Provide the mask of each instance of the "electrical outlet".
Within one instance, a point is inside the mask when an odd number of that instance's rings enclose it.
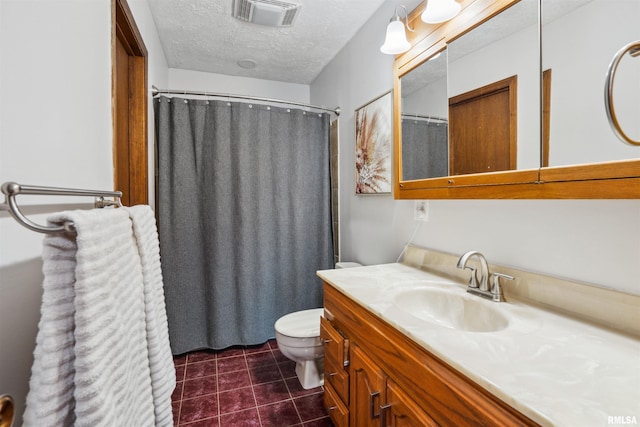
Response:
[[[416,200],[414,206],[414,220],[419,221],[423,221],[428,222],[429,206],[428,201],[422,200]]]

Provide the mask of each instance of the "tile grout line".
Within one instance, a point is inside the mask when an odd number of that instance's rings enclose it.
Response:
[[[219,419],[219,400],[217,390],[218,392],[218,384],[217,353],[215,359],[215,373],[212,375],[204,375],[192,378],[187,381],[200,381],[208,377],[212,376],[216,376],[216,393],[210,393],[216,395],[217,409],[217,414],[211,417],[207,418],[203,418],[199,420],[192,420],[185,424],[180,422],[180,418],[182,411],[182,405],[185,400],[196,399],[196,398],[209,395],[208,394],[202,395],[193,396],[187,399],[185,399],[184,395],[184,391],[187,379],[187,365],[189,357],[188,356],[185,365],[185,370],[183,376],[183,384],[181,392],[180,404],[180,408],[178,422],[178,427],[188,427],[190,424],[195,423],[201,420],[209,420],[215,418]],[[197,361],[191,362],[191,365],[197,365],[203,363],[211,362],[211,360],[199,360]]]
[[[182,376],[182,383],[180,393],[180,397],[178,401],[178,411],[177,424],[180,425],[180,420],[182,409],[184,391],[184,387],[186,378],[188,359],[188,354],[185,358],[184,370]]]
[[[243,354],[245,359],[245,364],[247,368],[247,374],[249,378],[249,382],[250,384],[251,390],[255,405],[255,409],[258,417],[258,420],[260,427],[264,426],[263,425],[262,420],[258,406],[257,399],[255,393],[253,381],[251,377],[251,372],[250,372],[246,356],[246,352],[247,351],[243,350]]]
[[[280,375],[280,378],[275,380],[264,383],[254,385],[249,372],[249,377],[251,385],[252,391],[253,396],[256,403],[256,409],[258,413],[259,420],[261,427],[263,426],[259,408],[283,402],[290,401],[293,405],[299,420],[299,424],[295,424],[302,426],[302,418],[299,413],[295,404],[293,396],[287,384],[286,380],[278,363],[272,348],[269,345],[269,350],[264,352],[270,354],[274,361]],[[257,402],[254,386],[264,384],[276,383],[282,381],[287,389],[288,396],[289,397],[285,399],[267,403],[260,405]]]
[[[280,373],[281,377],[284,382],[290,397],[292,403],[300,421],[300,426],[304,425],[304,423],[301,416],[297,406],[293,395],[285,378],[285,376],[281,369],[280,364],[276,363],[276,365]]]
[[[216,368],[215,373],[216,371],[216,392],[217,416],[218,426],[221,426],[221,418],[220,397],[220,382],[219,384],[220,373],[218,367],[218,354],[216,351],[215,355],[215,359],[216,363],[215,364]]]

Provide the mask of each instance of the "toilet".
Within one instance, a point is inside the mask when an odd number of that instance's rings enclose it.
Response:
[[[320,335],[320,319],[325,311],[322,307],[294,312],[283,316],[276,321],[274,326],[277,345],[283,355],[296,363],[295,371],[301,385],[306,390],[324,385],[324,350]],[[361,266],[361,264],[350,262],[340,262],[336,264],[336,268],[347,268]]]

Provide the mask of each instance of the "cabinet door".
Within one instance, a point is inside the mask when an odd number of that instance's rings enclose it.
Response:
[[[379,425],[390,427],[436,427],[439,425],[409,397],[404,392],[400,387],[391,380],[387,378],[386,399],[386,404],[381,407],[382,415],[384,422]]]
[[[350,405],[349,409],[351,422],[351,427],[378,427],[381,425],[380,420],[380,406],[385,397],[384,394],[385,376],[382,370],[357,346],[353,345],[351,351],[350,378]]]

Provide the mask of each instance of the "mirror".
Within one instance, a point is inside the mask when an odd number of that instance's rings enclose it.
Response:
[[[543,166],[560,166],[639,158],[640,152],[638,148],[622,143],[615,135],[608,122],[603,98],[605,75],[615,53],[628,43],[639,40],[638,21],[640,14],[640,2],[636,0],[543,0],[542,31],[542,65],[545,77],[544,106],[549,115],[545,117],[544,159]],[[615,77],[613,96],[616,114],[625,133],[636,140],[640,139],[640,58],[626,54],[621,60]]]
[[[450,175],[540,168],[540,100],[538,12],[538,0],[522,0],[448,44],[448,86],[450,133]]]
[[[402,153],[402,180],[405,181],[447,176],[449,160],[448,151],[448,130],[447,69],[447,49],[439,52],[400,78],[401,99]]]
[[[540,101],[538,11],[538,0],[522,0],[448,44],[446,49],[431,57],[400,77],[402,154],[401,181],[409,181],[440,177],[501,171],[535,169],[540,168],[540,128],[539,115]]]
[[[411,13],[408,20],[416,27],[415,32],[408,34],[412,46],[408,52],[398,55],[394,62],[394,159],[396,163],[394,179],[394,197],[398,199],[640,199],[640,148],[619,141],[608,122],[604,106],[605,73],[617,52],[638,42],[637,24],[633,19],[640,15],[640,0],[469,0],[462,2],[462,12],[451,20],[435,26],[421,23],[419,7]],[[446,47],[447,79],[448,160],[437,168],[403,167],[411,159],[409,140],[403,141],[402,115],[442,115],[442,88],[429,87],[431,99],[420,99],[418,94],[428,90],[408,90],[423,72],[437,74],[435,64],[427,60]],[[640,138],[640,55],[625,54],[620,61],[614,84],[613,104],[625,134],[635,140]],[[508,110],[483,117],[484,108],[468,107],[488,93],[500,93],[508,88]],[[500,151],[494,148],[500,130],[508,143]],[[503,124],[490,132],[475,134],[476,129],[484,130],[485,125],[494,125],[501,120]],[[440,106],[438,110],[425,110],[431,102]],[[486,162],[498,159],[502,164]],[[439,153],[430,156],[445,157]]]

